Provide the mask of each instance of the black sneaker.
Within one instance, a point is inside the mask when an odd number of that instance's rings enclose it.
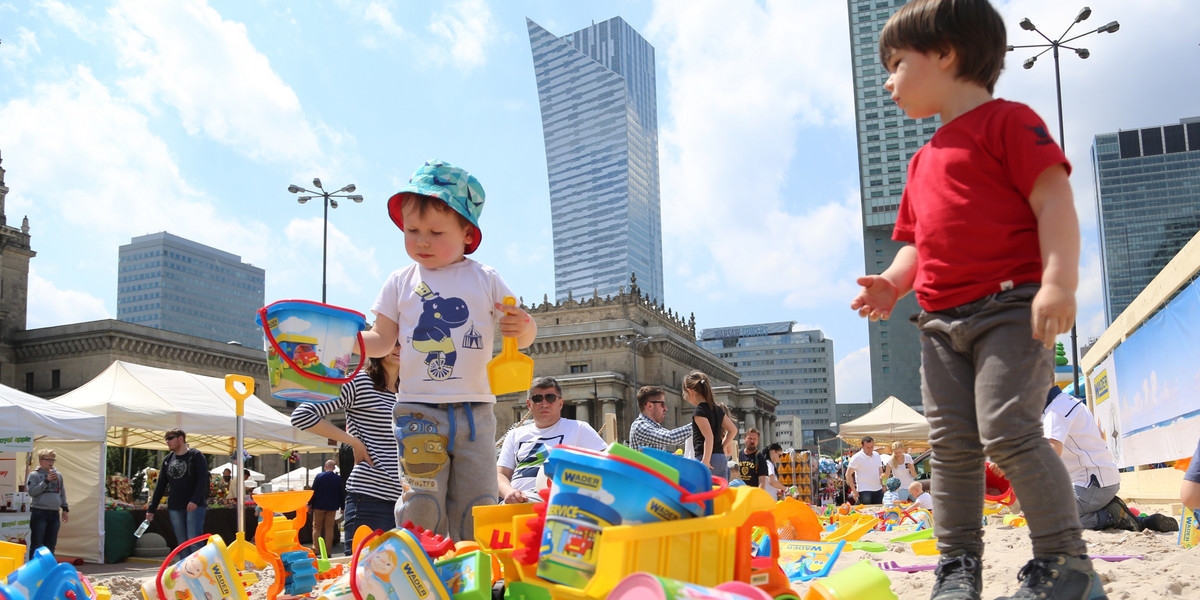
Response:
[[[1177,520],[1169,516],[1156,513],[1155,514],[1143,515],[1139,518],[1141,525],[1146,529],[1157,532],[1174,532],[1179,530],[1179,524]]]
[[[966,552],[952,556],[942,555],[935,571],[936,580],[931,595],[931,600],[980,600],[983,582],[981,574],[982,565],[978,556]]]
[[[1108,513],[1112,521],[1110,527],[1130,531],[1141,531],[1143,528],[1141,523],[1122,500],[1116,496],[1102,509]]]
[[[1090,558],[1064,555],[1056,555],[1051,558],[1043,559],[1036,558],[1028,562],[1018,573],[1018,579],[1022,584],[1020,589],[1012,596],[1002,597],[996,600],[1108,600],[1098,576],[1094,571]]]

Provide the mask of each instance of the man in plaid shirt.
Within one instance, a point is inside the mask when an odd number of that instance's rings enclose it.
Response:
[[[639,450],[647,446],[670,452],[684,446],[691,434],[691,422],[674,429],[667,429],[661,424],[666,415],[665,391],[657,386],[643,386],[638,390],[637,401],[641,413],[630,426],[630,445]]]

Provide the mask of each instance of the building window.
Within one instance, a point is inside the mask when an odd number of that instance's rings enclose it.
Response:
[[[51,389],[59,389],[61,384],[61,377],[60,379],[61,371],[58,369],[53,369],[52,372],[52,376]]]
[[[587,363],[582,363],[580,364],[575,364],[569,365],[569,372],[573,374],[584,373],[589,372],[589,367]]]
[[[25,391],[31,394],[34,390],[34,372],[26,372],[25,377]]]

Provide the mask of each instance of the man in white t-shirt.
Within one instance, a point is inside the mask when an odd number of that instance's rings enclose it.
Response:
[[[528,423],[510,431],[504,440],[497,462],[497,473],[500,496],[502,503],[518,503],[536,500],[537,479],[550,449],[561,444],[601,451],[608,446],[588,423],[561,417],[563,402],[561,387],[555,379],[550,377],[534,378],[525,403],[533,418],[533,423]]]
[[[867,436],[862,439],[862,448],[850,458],[846,475],[846,480],[851,489],[850,493],[852,498],[856,499],[858,504],[881,504],[883,500],[883,489],[881,476],[883,465],[879,454],[874,452],[874,442],[872,437]]]
[[[1120,485],[1120,475],[1114,459],[1107,447],[1098,426],[1083,401],[1064,392],[1056,386],[1051,386],[1043,416],[1044,435],[1063,461],[1073,486],[1081,523],[1084,528],[1097,530],[1113,528],[1139,532],[1144,528],[1162,532],[1178,531],[1178,524],[1173,518],[1159,514],[1135,516],[1117,495]]]

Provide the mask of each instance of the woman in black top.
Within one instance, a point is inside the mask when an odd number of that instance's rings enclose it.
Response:
[[[721,407],[715,402],[711,387],[711,380],[704,372],[694,371],[685,377],[683,384],[683,395],[686,401],[695,406],[692,423],[694,449],[696,458],[708,467],[712,474],[727,480],[729,476],[729,470],[726,446],[736,439],[738,431],[736,426]]]

